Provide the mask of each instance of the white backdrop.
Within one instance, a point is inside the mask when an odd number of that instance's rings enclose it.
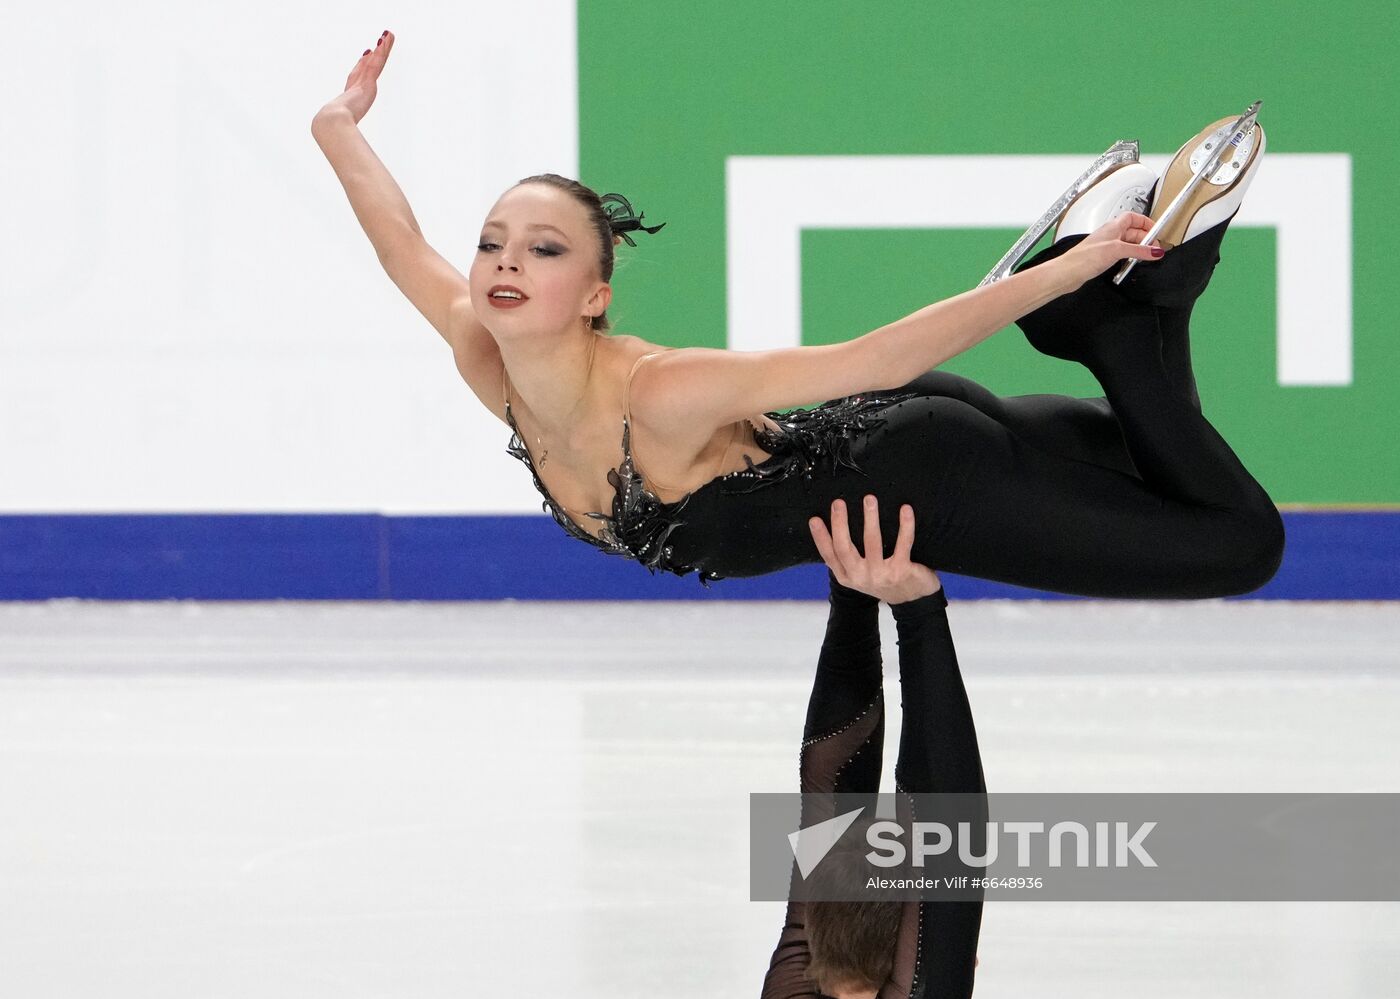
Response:
[[[576,20],[571,0],[532,0],[515,4],[154,4],[116,9],[93,2],[46,5],[43,15],[12,23],[0,72],[0,119],[4,124],[0,258],[0,512],[251,512],[376,510],[391,513],[539,512],[528,474],[504,452],[508,434],[463,384],[440,337],[388,280],[309,128],[315,111],[339,92],[361,52],[389,27],[397,43],[362,131],[403,188],[429,241],[465,274],[487,209],[507,186],[534,172],[577,174]]]

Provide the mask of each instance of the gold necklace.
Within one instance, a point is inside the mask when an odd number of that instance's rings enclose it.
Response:
[[[570,416],[586,394],[598,340],[601,335],[593,330],[593,338],[590,349],[590,357],[585,376],[584,390],[570,412]],[[547,461],[548,449],[543,447],[542,440],[537,434],[536,440],[541,449],[541,455],[538,466],[543,469]],[[591,330],[591,318],[589,324]]]

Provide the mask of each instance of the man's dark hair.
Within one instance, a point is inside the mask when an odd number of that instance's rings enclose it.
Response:
[[[870,850],[864,833],[871,821],[857,821],[819,864],[808,881],[811,893],[819,899],[805,902],[806,929],[811,958],[806,973],[817,988],[828,995],[839,988],[880,989],[891,974],[903,903],[895,899],[844,900],[820,900],[850,895],[877,872],[863,856]]]

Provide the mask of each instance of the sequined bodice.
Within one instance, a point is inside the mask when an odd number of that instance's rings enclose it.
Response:
[[[512,432],[506,451],[526,465],[543,500],[542,507],[566,533],[607,553],[636,560],[655,573],[659,568],[681,576],[698,571],[703,583],[723,577],[694,566],[674,563],[667,539],[686,522],[681,515],[693,497],[703,491],[723,486],[725,492],[745,493],[799,473],[809,477],[822,465],[832,474],[839,464],[860,471],[850,456],[850,439],[855,433],[884,423],[874,411],[918,393],[852,396],[826,402],[812,409],[765,414],[778,431],[755,425],[755,443],[771,456],[757,464],[745,453],[745,468],[718,476],[674,502],[664,502],[645,486],[632,452],[629,410],[625,403],[622,424],[622,463],[606,475],[615,492],[611,515],[596,511],[584,514],[602,525],[597,537],[580,527],[548,492],[514,419],[507,391],[504,411]]]
[[[609,470],[607,477],[615,492],[612,515],[599,512],[587,512],[585,516],[599,521],[603,526],[597,536],[581,528],[550,495],[541,478],[516,424],[507,399],[505,411],[512,433],[506,451],[529,467],[536,489],[543,496],[543,508],[570,535],[609,552],[651,564],[664,553],[665,539],[677,525],[673,517],[689,500],[690,494],[673,503],[664,502],[646,488],[632,456],[630,421],[623,417],[622,443],[623,461],[617,468]]]

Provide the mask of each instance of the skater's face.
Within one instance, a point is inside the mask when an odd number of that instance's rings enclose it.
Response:
[[[493,206],[482,226],[478,248],[469,277],[471,297],[477,317],[494,335],[519,336],[588,330],[587,317],[602,315],[610,302],[611,287],[601,280],[597,237],[589,223],[586,208],[567,192],[545,184],[533,183],[510,188]],[[488,294],[496,285],[512,285],[526,296],[522,303],[501,302]]]

